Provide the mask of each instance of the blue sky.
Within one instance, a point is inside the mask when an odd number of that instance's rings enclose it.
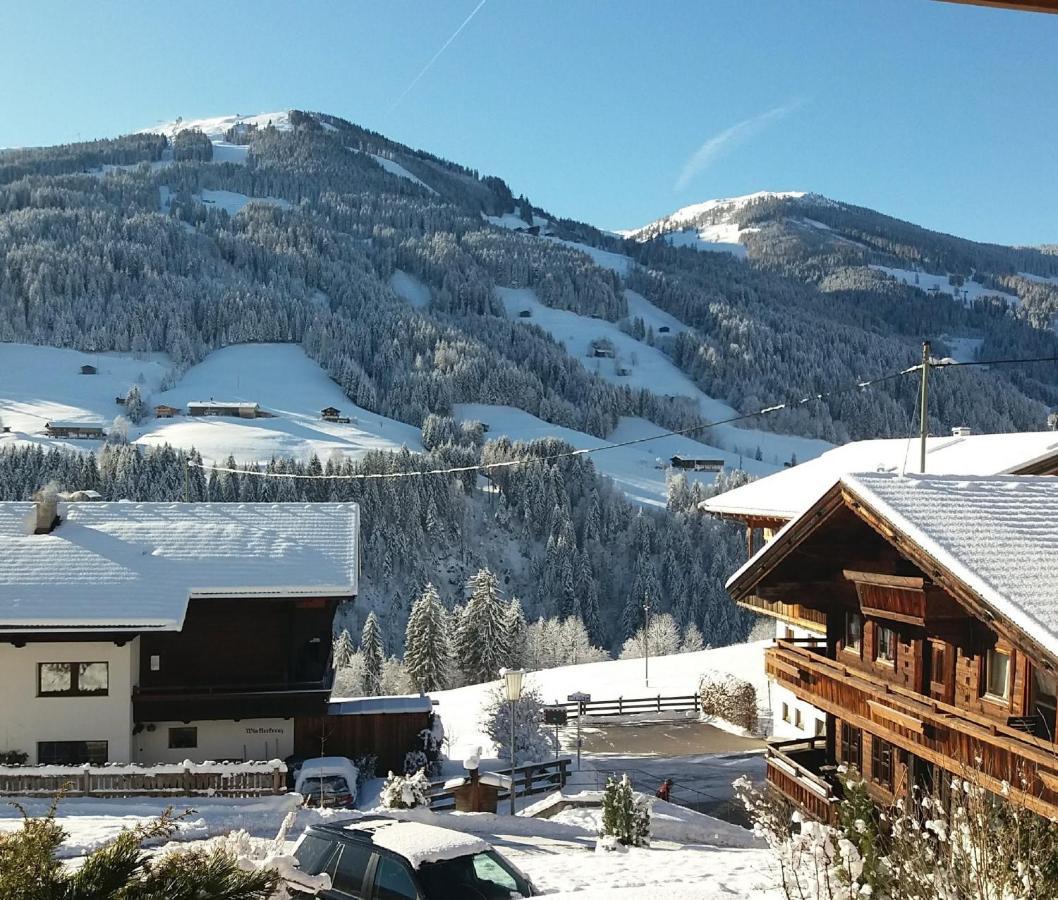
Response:
[[[915,0],[538,0],[460,0],[304,3],[183,0],[179,3],[6,1],[0,73],[0,146],[47,144],[117,134],[165,119],[269,111],[293,106],[330,112],[502,178],[541,207],[607,228],[634,227],[690,202],[760,190],[812,190],[966,237],[1010,243],[1058,243],[1058,17]],[[474,16],[417,82],[416,77],[476,8]]]

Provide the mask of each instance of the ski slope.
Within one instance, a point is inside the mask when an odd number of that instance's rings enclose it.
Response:
[[[660,350],[634,338],[624,332],[614,323],[548,307],[540,303],[531,288],[496,288],[509,317],[516,319],[522,310],[530,309],[532,316],[518,321],[537,325],[547,332],[587,369],[607,381],[620,386],[646,388],[660,395],[689,397],[697,402],[702,416],[710,421],[718,421],[738,415],[734,409],[724,402],[707,395]],[[833,446],[825,441],[717,424],[710,429],[710,440],[717,447],[752,459],[760,448],[762,461],[780,467],[794,456],[800,461],[816,457]],[[596,358],[589,355],[591,342],[597,339],[608,339],[616,350],[615,358]]]
[[[969,279],[965,280],[961,287],[954,287],[949,282],[949,275],[936,275],[918,271],[872,264],[868,268],[882,273],[908,286],[917,288],[924,292],[933,291],[950,295],[966,304],[987,297],[998,298],[1014,306],[1018,301],[1018,297],[1013,293],[987,287]]]
[[[436,195],[437,191],[405,168],[395,161],[375,154],[367,154],[382,168],[388,173],[410,181],[424,188],[432,194]]]
[[[390,286],[396,294],[416,308],[427,308],[431,301],[431,292],[429,287],[416,277],[397,268],[390,279]]]
[[[314,453],[325,461],[331,454],[357,458],[372,450],[422,449],[418,429],[355,406],[317,364],[307,358],[300,346],[292,344],[246,344],[219,349],[183,374],[174,387],[163,392],[160,387],[171,366],[165,355],[155,354],[144,360],[121,354],[88,354],[73,350],[0,343],[0,418],[12,433],[0,435],[0,447],[29,443],[87,451],[99,448],[99,441],[53,439],[42,433],[47,420],[97,422],[108,426],[124,411],[114,400],[138,382],[151,414],[138,426],[130,426],[129,440],[144,446],[170,445],[197,449],[208,462],[223,462],[230,454],[239,462],[266,462],[274,456],[308,460]],[[254,419],[182,416],[156,420],[152,408],[160,403],[184,409],[188,401],[210,399],[255,401],[275,417]],[[319,421],[319,411],[326,406],[335,406],[352,421],[346,424]],[[87,363],[98,366],[98,375],[80,375],[80,366]]]
[[[684,436],[672,436],[633,445],[593,453],[589,457],[600,474],[610,477],[632,502],[663,508],[666,504],[666,481],[671,457],[675,455],[722,460],[726,469],[742,468],[755,475],[767,475],[777,471],[776,466],[745,458]],[[515,407],[483,404],[457,404],[453,414],[463,421],[479,421],[489,426],[488,440],[506,436],[513,440],[530,441],[548,437],[560,439],[577,449],[594,449],[608,444],[651,437],[665,430],[642,418],[623,417],[614,432],[605,440],[583,432],[554,425]],[[712,484],[716,473],[681,471],[689,480]]]
[[[139,133],[163,134],[170,139],[182,130],[200,130],[213,142],[222,141],[227,131],[236,125],[251,126],[264,129],[270,125],[279,130],[290,130],[289,110],[251,115],[232,115],[184,120],[181,116],[173,120],[160,122],[154,125],[139,129]]]
[[[211,190],[205,189],[196,194],[192,195],[194,199],[206,205],[225,210],[231,215],[236,215],[249,203],[260,203],[284,209],[293,209],[293,204],[280,198],[268,197],[250,197],[241,193],[224,190]]]

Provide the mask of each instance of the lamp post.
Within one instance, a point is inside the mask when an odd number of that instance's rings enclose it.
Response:
[[[504,680],[506,695],[510,708],[510,717],[511,739],[510,747],[511,765],[509,795],[510,793],[510,812],[512,816],[516,814],[515,801],[515,717],[516,703],[520,700],[522,692],[522,683],[524,671],[520,669],[503,669],[500,673]]]
[[[644,624],[644,648],[645,670],[645,686],[649,688],[649,638],[650,610],[651,606],[649,598],[644,598],[644,611],[645,615]]]

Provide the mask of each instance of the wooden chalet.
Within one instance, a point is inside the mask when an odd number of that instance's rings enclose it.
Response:
[[[94,366],[89,364],[85,364],[80,367],[80,373],[83,375],[93,375],[97,374],[97,368]]]
[[[349,416],[341,417],[339,408],[329,406],[322,409],[320,416],[322,421],[326,421],[336,423],[348,424],[351,420]]]
[[[1058,550],[1058,479],[1026,476],[931,476],[872,473],[844,476],[733,575],[727,586],[736,601],[808,609],[822,618],[825,630],[815,637],[781,638],[765,654],[767,677],[826,715],[823,735],[771,744],[767,754],[767,777],[772,786],[811,815],[825,820],[832,817],[841,792],[836,768],[843,763],[861,771],[876,801],[889,804],[915,786],[944,795],[953,777],[972,773],[986,789],[1000,795],[1008,784],[1011,795],[1045,817],[1058,818],[1058,571],[1053,564]]]
[[[224,417],[257,418],[263,415],[259,404],[255,402],[233,401],[216,401],[211,399],[207,401],[192,401],[187,404],[187,415],[192,416],[217,416]]]
[[[676,455],[671,458],[670,463],[672,468],[695,471],[718,472],[722,470],[725,462],[721,459],[707,458],[693,458]]]
[[[616,350],[613,342],[606,338],[599,338],[590,341],[589,350],[589,355],[595,358],[616,358]]]
[[[99,423],[69,422],[52,421],[46,423],[45,430],[48,436],[78,439],[88,439],[101,440],[106,437],[105,425]]]
[[[154,411],[156,418],[171,418],[182,414],[182,410],[179,408],[163,404],[159,404],[154,407]]]

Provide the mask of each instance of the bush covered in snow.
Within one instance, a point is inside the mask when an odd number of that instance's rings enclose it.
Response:
[[[716,717],[748,731],[754,731],[758,724],[757,697],[755,688],[752,683],[728,673],[718,672],[707,672],[701,678],[699,685],[701,707],[703,715]]]
[[[615,844],[623,846],[646,847],[650,842],[650,803],[647,798],[634,792],[626,773],[619,779],[609,775],[603,799],[600,835],[600,846],[612,850]]]
[[[556,753],[555,736],[543,726],[543,701],[538,689],[526,686],[523,690],[521,698],[515,705],[515,764],[539,761],[552,757]],[[497,746],[500,759],[511,760],[511,710],[502,685],[498,685],[488,692],[483,710],[483,730]]]
[[[416,746],[405,755],[404,770],[406,774],[410,774],[424,768],[427,774],[435,777],[440,774],[444,757],[442,749],[445,736],[444,730],[440,717],[435,714],[430,714],[430,727],[419,732]]]
[[[408,775],[394,775],[391,771],[383,785],[380,797],[381,805],[388,809],[409,809],[429,806],[428,794],[430,783],[424,770]]]

